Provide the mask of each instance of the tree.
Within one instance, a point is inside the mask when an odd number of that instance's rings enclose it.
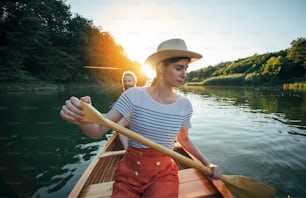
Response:
[[[84,68],[85,65],[116,67],[122,70],[110,71],[102,71],[112,75],[111,80],[119,81],[123,70],[132,70],[137,74],[141,65],[133,62],[127,57],[122,46],[116,44],[115,40],[110,33],[101,31],[101,29],[94,26],[92,22],[77,15],[73,17],[69,10],[69,6],[65,5],[63,0],[1,0],[0,6],[0,81],[13,82],[22,82],[36,80],[41,80],[56,83],[80,81],[89,79]],[[111,75],[102,75],[103,79]]]
[[[292,60],[295,63],[301,65],[301,68],[302,66],[305,71],[306,69],[306,38],[298,38],[297,40],[293,40],[291,43],[291,47],[288,52],[288,58]]]
[[[281,56],[277,56],[279,57],[271,57],[266,63],[262,65],[262,70],[261,74],[267,78],[270,79],[268,78],[272,79],[275,78],[280,71],[281,69]]]
[[[2,58],[1,66],[6,68],[1,70],[7,73],[7,81],[27,81],[32,78],[22,74],[34,74],[36,78],[50,78],[55,72],[58,77],[58,69],[62,66],[56,63],[68,62],[60,58],[71,58],[65,51],[65,47],[64,43],[67,43],[68,34],[67,25],[69,23],[71,15],[67,6],[63,4],[63,1],[49,0],[43,0],[39,1],[31,0],[13,0],[11,1],[5,1],[1,6],[1,10],[0,33],[2,37],[0,42],[1,46],[1,57]]]

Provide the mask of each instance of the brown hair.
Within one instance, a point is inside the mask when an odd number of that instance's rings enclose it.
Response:
[[[174,63],[182,59],[187,59],[190,63],[191,59],[190,57],[173,57],[175,58],[171,58],[161,61],[164,65],[164,66],[168,66],[169,64]]]

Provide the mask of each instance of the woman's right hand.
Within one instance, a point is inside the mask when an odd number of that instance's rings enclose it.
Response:
[[[86,102],[90,104],[91,104],[91,98],[88,96],[83,97],[79,99],[76,97],[72,96],[70,99],[66,100],[65,105],[62,106],[60,113],[61,117],[66,120],[72,123],[79,125],[81,124],[81,119],[82,119],[84,115],[82,106],[82,102]]]
[[[207,166],[211,168],[212,172],[211,177],[214,179],[221,179],[222,175],[222,171],[220,167],[218,165],[212,164],[211,163]]]

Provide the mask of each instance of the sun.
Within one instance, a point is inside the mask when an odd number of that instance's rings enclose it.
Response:
[[[154,69],[152,69],[152,67],[148,65],[143,65],[142,67],[142,71],[149,79],[153,79],[155,77],[155,73],[156,74]]]

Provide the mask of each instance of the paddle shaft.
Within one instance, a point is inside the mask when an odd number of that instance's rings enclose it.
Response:
[[[180,154],[174,151],[160,145],[147,138],[144,137],[136,133],[131,130],[124,127],[105,118],[100,114],[99,115],[100,119],[101,117],[101,122],[98,124],[102,124],[105,126],[117,131],[117,132],[137,141],[147,146],[163,153],[183,163],[184,164],[197,169],[208,175],[209,175],[213,174],[210,168],[205,166],[201,163],[197,161],[195,161]]]

